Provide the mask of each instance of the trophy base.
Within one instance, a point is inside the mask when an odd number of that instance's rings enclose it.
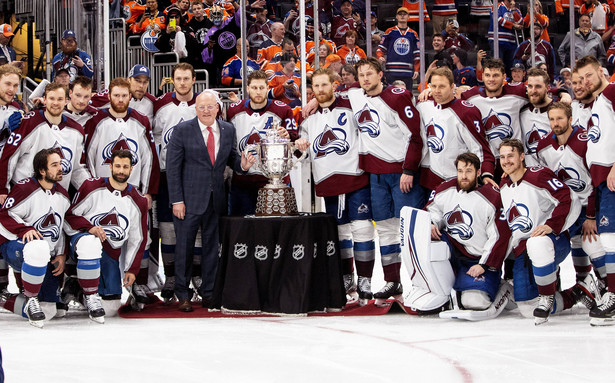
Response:
[[[258,194],[255,215],[268,217],[279,216],[291,216],[298,215],[298,211],[294,191],[292,188],[284,185],[283,187],[275,188],[265,187],[258,189]]]

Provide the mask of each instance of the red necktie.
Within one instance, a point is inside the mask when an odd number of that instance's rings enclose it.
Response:
[[[211,161],[212,165],[215,163],[215,141],[213,133],[212,128],[213,127],[209,126],[207,128],[208,133],[208,137],[207,142],[206,144]]]

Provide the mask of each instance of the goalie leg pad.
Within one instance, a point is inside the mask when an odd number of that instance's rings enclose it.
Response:
[[[513,288],[508,282],[502,281],[494,300],[485,310],[450,310],[439,313],[440,318],[451,319],[460,319],[472,321],[478,321],[492,319],[498,316],[505,309],[511,309],[515,307],[512,299],[513,293]]]
[[[472,290],[468,290],[462,291],[461,296],[461,303],[464,308],[468,310],[485,310],[490,306],[492,302],[490,298],[486,292],[479,290]]]

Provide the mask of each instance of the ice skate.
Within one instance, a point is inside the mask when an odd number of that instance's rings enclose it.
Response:
[[[149,303],[149,298],[147,295],[148,290],[146,286],[134,283],[129,289],[130,296],[127,301],[131,306],[134,310],[139,311],[143,310],[145,304]]]
[[[161,291],[161,296],[163,299],[165,305],[168,305],[174,301],[175,301],[174,288],[175,280],[175,276],[170,276],[172,277],[167,277]]]
[[[611,292],[607,292],[602,298],[598,306],[589,312],[590,318],[590,324],[593,326],[608,326],[615,325],[615,320],[614,316],[615,312],[615,294]]]
[[[23,309],[24,313],[28,319],[30,324],[38,328],[42,328],[44,324],[45,316],[41,308],[37,297],[29,297]]]
[[[358,279],[357,294],[358,292],[359,305],[364,306],[372,299],[373,295],[371,291],[371,278],[359,276]]]
[[[201,277],[197,276],[191,278],[191,280],[193,289],[193,294],[192,301],[196,302],[201,301],[200,290],[201,284],[202,286],[202,281]]]
[[[375,305],[379,307],[383,307],[389,305],[387,301],[388,298],[393,297],[397,301],[403,305],[403,285],[399,282],[386,282],[385,286],[379,291],[372,296],[376,299]]]
[[[547,322],[549,315],[553,309],[554,299],[554,295],[540,295],[537,307],[534,309],[533,314],[535,321],[535,325],[540,325]]]
[[[60,309],[65,310],[64,314],[68,311],[71,306],[71,302],[73,305],[81,306],[82,302],[80,295],[83,294],[77,278],[73,277],[67,277],[64,282],[64,286],[61,291],[60,300],[64,307],[58,307],[58,313]]]
[[[346,304],[353,304],[357,302],[359,298],[357,291],[357,286],[354,280],[354,274],[345,274],[343,277],[345,292],[346,292],[347,302]]]
[[[99,294],[95,293],[96,294],[84,295],[84,304],[87,308],[89,316],[91,320],[97,323],[104,324],[104,320],[105,312],[103,307],[101,298],[100,298]]]
[[[594,278],[590,273],[584,279],[578,282],[573,286],[572,291],[573,297],[576,301],[581,303],[590,310],[594,309],[597,305],[595,297],[596,288],[596,284]]]

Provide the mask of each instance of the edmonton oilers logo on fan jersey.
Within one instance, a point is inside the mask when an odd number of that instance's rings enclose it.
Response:
[[[380,118],[378,112],[374,109],[369,108],[369,104],[365,104],[365,105],[359,112],[355,114],[355,118],[357,122],[359,129],[362,133],[367,133],[370,137],[375,138],[380,135],[380,126],[379,128]]]
[[[511,231],[519,230],[524,233],[528,233],[533,227],[533,223],[529,216],[529,211],[526,205],[522,204],[518,204],[513,200],[511,205],[506,214],[508,225]]]
[[[445,214],[443,218],[446,224],[446,231],[452,235],[458,235],[461,239],[466,240],[470,239],[473,235],[473,230],[471,226],[473,222],[473,219],[470,213],[464,210],[458,205],[453,209],[453,210]]]
[[[599,140],[601,135],[601,131],[599,125],[599,116],[596,114],[592,114],[592,116],[589,121],[588,124],[588,130],[587,134],[590,141],[596,144]]]
[[[112,241],[123,241],[126,237],[126,231],[128,227],[128,219],[123,215],[117,212],[116,208],[114,207],[109,212],[100,214],[93,216],[90,220],[93,225],[102,227],[108,237]]]
[[[556,171],[557,177],[566,184],[569,188],[578,193],[583,191],[586,189],[587,183],[581,179],[578,171],[574,169],[569,167],[565,167],[560,163]]]
[[[315,159],[325,156],[330,153],[335,153],[339,155],[342,155],[348,152],[350,148],[350,144],[346,140],[346,133],[343,129],[337,128],[332,128],[326,125],[324,131],[316,137],[313,143],[312,148],[315,154]]]
[[[426,133],[428,146],[433,153],[440,153],[444,148],[444,144],[443,140],[444,136],[444,131],[442,127],[434,123],[433,117],[426,126]]]
[[[63,175],[69,174],[72,170],[72,166],[73,154],[71,150],[67,147],[62,146],[56,141],[51,148],[57,152],[61,158],[61,164]]]
[[[236,40],[237,40],[235,36],[232,32],[226,31],[220,34],[218,38],[218,43],[221,48],[227,50],[232,48],[236,46]]]
[[[34,223],[33,227],[45,237],[50,238],[54,242],[59,239],[60,232],[60,228],[62,221],[62,217],[51,208],[50,208],[48,212]]]
[[[132,166],[135,166],[139,162],[138,153],[138,146],[137,142],[129,138],[125,137],[123,133],[121,133],[117,140],[106,145],[103,149],[102,153],[103,165],[107,165],[111,163],[111,156],[114,151],[119,150],[127,150],[131,152],[132,158]]]
[[[396,54],[401,56],[410,54],[410,41],[408,38],[404,37],[400,37],[395,40],[395,41],[393,45],[393,48]]]
[[[525,137],[527,150],[526,154],[535,154],[537,149],[538,143],[542,138],[548,134],[548,131],[536,126],[536,124],[533,124],[532,129],[526,133]]]
[[[513,130],[511,126],[511,118],[508,114],[504,113],[496,113],[492,108],[487,117],[483,119],[483,123],[488,140],[501,139],[511,138],[513,134]]]

